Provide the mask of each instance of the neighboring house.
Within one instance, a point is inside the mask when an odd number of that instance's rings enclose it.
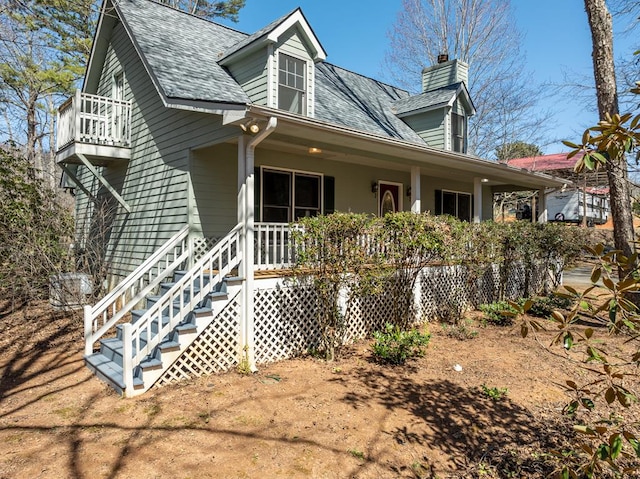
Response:
[[[608,221],[610,214],[610,208],[608,183],[604,172],[588,172],[578,174],[574,172],[574,166],[580,156],[567,158],[567,152],[533,157],[520,158],[508,160],[510,166],[524,169],[528,171],[547,173],[554,176],[566,179],[574,185],[560,188],[549,188],[545,189],[546,208],[549,221],[580,223],[586,218],[586,223],[591,226],[604,224]]]
[[[342,211],[382,214],[391,210],[450,214],[471,222],[491,218],[493,192],[561,187],[562,182],[548,175],[528,172],[467,155],[467,121],[475,112],[467,87],[467,64],[446,59],[423,70],[422,92],[417,95],[325,62],[327,54],[299,8],[250,35],[147,0],[105,0],[82,90],[59,109],[56,159],[64,171],[66,185],[76,188],[78,250],[88,249],[99,239],[98,249],[107,265],[113,293],[85,311],[87,363],[102,377],[127,394],[150,387],[149,370],[166,368],[166,350],[160,365],[148,358],[158,355],[158,343],[173,334],[172,351],[184,352],[186,331],[177,328],[199,314],[211,290],[221,294],[238,286],[234,312],[228,314],[228,329],[241,335],[227,346],[236,360],[243,355],[252,368],[260,359],[255,316],[260,307],[254,271],[285,267],[291,262],[287,248],[288,224],[300,217]],[[94,355],[93,343],[128,314],[133,307],[172,275],[177,282],[163,287],[162,294],[118,330],[121,351],[109,354]],[[191,267],[179,280],[175,270],[186,265]],[[224,278],[231,271],[237,272],[237,283]],[[207,304],[209,318],[216,306]]]

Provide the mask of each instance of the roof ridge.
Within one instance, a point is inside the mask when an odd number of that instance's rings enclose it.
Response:
[[[185,11],[170,5],[160,0],[136,0],[139,1],[144,1],[155,4],[159,6],[167,8],[171,10],[179,13],[205,22],[211,24],[230,30],[236,33],[243,34],[249,36],[249,34],[240,30],[234,28],[215,21],[209,18],[188,12]],[[117,4],[120,4],[123,0],[112,0]],[[124,0],[125,1],[134,1],[132,0]]]

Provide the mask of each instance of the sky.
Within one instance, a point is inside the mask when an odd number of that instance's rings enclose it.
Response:
[[[246,6],[239,12],[239,23],[221,22],[245,33],[252,33],[299,6],[327,53],[327,61],[344,68],[377,79],[384,79],[383,63],[389,47],[387,33],[391,28],[402,5],[402,0],[246,0]],[[512,0],[515,21],[523,37],[521,49],[527,60],[526,65],[527,76],[535,83],[562,84],[566,78],[592,84],[591,41],[583,0]],[[550,96],[541,102],[541,108],[552,115],[547,134],[542,135],[546,140],[542,151],[549,154],[568,150],[558,139],[578,140],[585,128],[596,124],[595,92],[592,106],[586,106],[570,92],[550,85],[546,91]],[[614,25],[614,56],[632,58],[631,35],[624,35],[624,25]],[[419,78],[415,87],[419,90]]]

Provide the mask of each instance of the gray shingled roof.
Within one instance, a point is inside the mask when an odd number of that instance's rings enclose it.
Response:
[[[290,16],[294,14],[298,9],[296,9],[272,22],[268,25],[254,33],[248,36],[243,40],[232,46],[229,50],[225,51],[220,60],[222,60],[227,57],[238,51],[244,47],[266,35],[270,33],[279,25],[283,22]]]
[[[223,67],[216,63],[219,57],[232,46],[245,39],[247,35],[229,28],[148,0],[121,0],[115,4],[126,26],[131,32],[143,56],[164,93],[169,98],[229,103],[249,103],[248,96]]]
[[[452,100],[456,95],[458,88],[463,84],[459,82],[457,83],[409,97],[396,101],[393,105],[394,110],[397,115],[402,115],[410,112],[446,104]]]
[[[346,126],[350,128],[414,142],[425,143],[422,139],[408,126],[393,113],[392,106],[396,101],[409,97],[409,94],[405,91],[324,62],[316,64],[315,115],[317,119]]]
[[[250,99],[225,68],[215,63],[223,56],[267,33],[294,12],[284,16],[250,36],[221,25],[181,12],[149,0],[120,0],[117,4],[125,24],[132,34],[160,87],[168,98],[231,103],[250,103]],[[316,63],[315,86],[315,117],[319,120],[358,130],[419,143],[425,143],[416,133],[394,114],[393,105],[408,99],[410,95],[405,91],[324,62]]]

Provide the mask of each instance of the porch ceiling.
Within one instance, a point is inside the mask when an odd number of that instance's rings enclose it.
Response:
[[[483,184],[504,189],[538,189],[542,187],[563,187],[569,180],[512,167],[471,156],[442,150],[395,139],[377,136],[334,125],[330,125],[311,119],[276,115],[279,121],[276,130],[261,143],[259,148],[289,152],[306,156],[312,156],[307,152],[310,147],[322,149],[321,153],[312,155],[314,158],[405,171],[410,171],[412,166],[419,166],[422,175],[446,179],[460,180],[461,178],[478,177],[489,180]]]

